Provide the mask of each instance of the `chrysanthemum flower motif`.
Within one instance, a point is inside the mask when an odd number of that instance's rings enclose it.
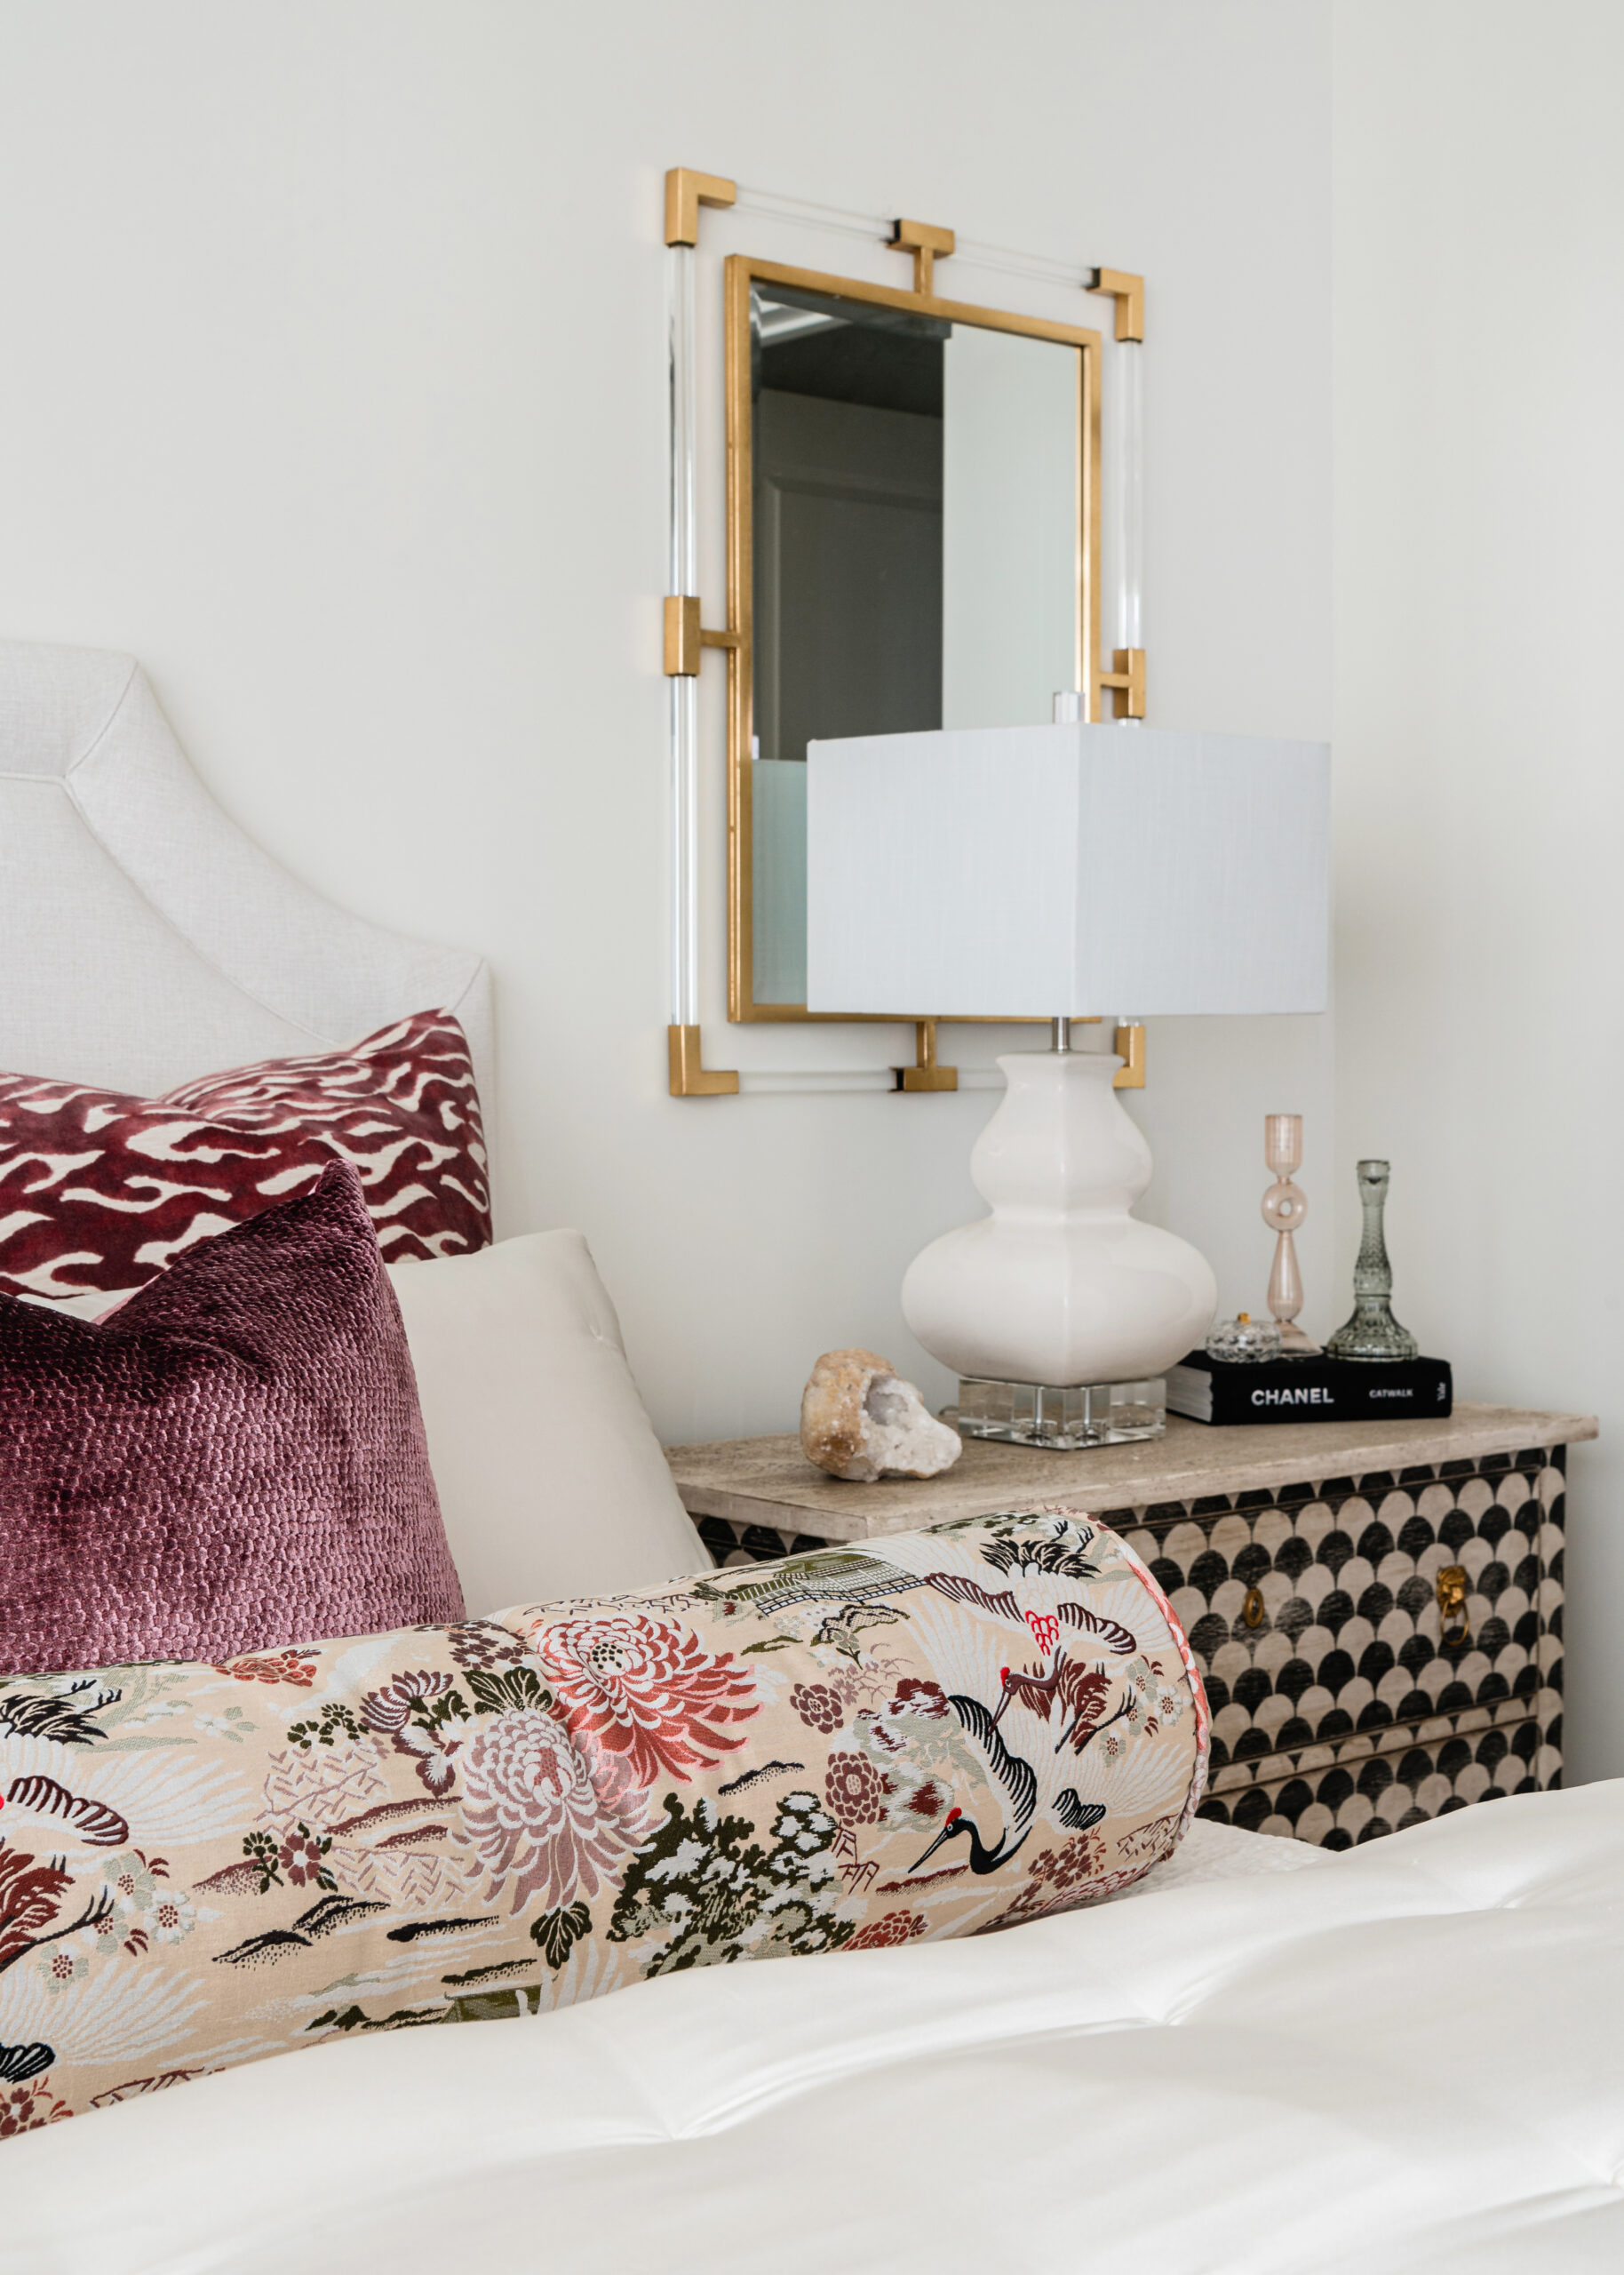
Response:
[[[573,1736],[594,1754],[623,1755],[639,1785],[649,1789],[663,1776],[687,1782],[693,1769],[714,1768],[720,1754],[743,1744],[725,1728],[758,1712],[753,1679],[729,1654],[710,1654],[693,1633],[674,1621],[646,1617],[571,1620],[539,1629],[534,1645],[553,1683],[559,1709]]]
[[[454,1678],[444,1671],[421,1671],[399,1673],[383,1688],[366,1694],[362,1701],[362,1715],[373,1729],[393,1733],[403,1728],[415,1705],[432,1701],[451,1688]]]
[[[72,2110],[49,2092],[50,2079],[43,2078],[12,2087],[0,2087],[0,2140],[70,2117]]]
[[[65,1943],[60,1943],[39,1955],[38,1970],[46,1989],[54,1994],[70,1987],[89,1974],[89,1961],[84,1952]]]
[[[149,1906],[140,1923],[154,1944],[171,1944],[179,1942],[191,1932],[195,1923],[195,1914],[189,1895],[182,1890],[169,1889],[162,1892]]]
[[[807,1726],[826,1735],[840,1728],[844,1719],[844,1705],[838,1694],[826,1685],[818,1683],[796,1683],[791,1691],[790,1703],[794,1712]]]
[[[441,1631],[449,1643],[451,1656],[458,1666],[466,1669],[495,1670],[521,1664],[525,1655],[524,1646],[513,1633],[494,1620],[459,1623]]]
[[[1155,1710],[1164,1727],[1172,1726],[1182,1713],[1186,1702],[1186,1693],[1174,1688],[1163,1688],[1158,1693],[1155,1704]]]
[[[847,1828],[878,1824],[883,1819],[889,1782],[867,1760],[854,1751],[840,1750],[830,1754],[825,1774],[825,1798],[832,1815]]]
[[[516,1914],[538,1896],[548,1910],[568,1904],[578,1894],[592,1896],[628,1842],[622,1820],[603,1807],[581,1755],[557,1719],[537,1707],[506,1712],[483,1722],[461,1755],[464,1792],[462,1817],[490,1878],[490,1896],[493,1901],[509,1874],[515,1876],[511,1909]]]
[[[297,1887],[320,1880],[323,1848],[322,1840],[301,1824],[281,1843],[278,1853],[279,1863],[291,1886]]]
[[[111,1888],[114,1903],[128,1925],[137,1922],[165,1889],[160,1878],[150,1871],[143,1856],[131,1854],[103,1864],[102,1873]]]

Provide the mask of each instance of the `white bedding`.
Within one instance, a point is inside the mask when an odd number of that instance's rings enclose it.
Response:
[[[2,2263],[38,2275],[328,2275],[338,2269],[601,2275],[970,2275],[1143,2270],[1161,2275],[1272,2275],[1272,2271],[1612,2271],[1624,2264],[1624,1782],[1469,1810],[1316,1864],[1185,1884],[971,1942],[742,1966],[662,1979],[530,2022],[425,2030],[287,2055],[14,2140],[0,2147]],[[1197,1840],[1184,1867],[1222,1866],[1224,1843]]]

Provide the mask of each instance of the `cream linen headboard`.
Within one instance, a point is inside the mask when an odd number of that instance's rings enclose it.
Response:
[[[345,1046],[398,1018],[427,1008],[450,1008],[466,1030],[489,1116],[493,1075],[490,974],[482,958],[387,932],[334,907],[283,870],[226,818],[192,770],[136,660],[114,651],[0,642],[0,1069],[71,1079],[151,1095],[197,1075],[259,1058]]]

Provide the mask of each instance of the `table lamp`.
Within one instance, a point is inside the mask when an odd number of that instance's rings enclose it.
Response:
[[[960,1377],[960,1430],[1062,1447],[1156,1434],[1163,1425],[1162,1374],[1204,1338],[1216,1307],[1214,1275],[1193,1246],[1130,1213],[1151,1177],[1150,1147],[1113,1091],[1114,1054],[1071,1048],[1075,1018],[1320,1012],[1327,989],[1329,754],[1326,745],[1066,722],[813,741],[808,746],[808,1005],[815,1012],[1051,1020],[1051,1048],[1000,1057],[1007,1090],[973,1150],[970,1172],[991,1214],[937,1238],[915,1258],[903,1282],[904,1317],[923,1348]]]

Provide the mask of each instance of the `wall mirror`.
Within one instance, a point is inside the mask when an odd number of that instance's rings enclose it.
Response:
[[[1077,690],[1087,716],[1099,715],[1099,335],[1095,331],[943,299],[928,290],[904,291],[732,255],[725,263],[728,457],[728,596],[729,821],[728,1016],[736,1021],[806,1019],[806,746],[813,738],[1049,721],[1056,690]]]

